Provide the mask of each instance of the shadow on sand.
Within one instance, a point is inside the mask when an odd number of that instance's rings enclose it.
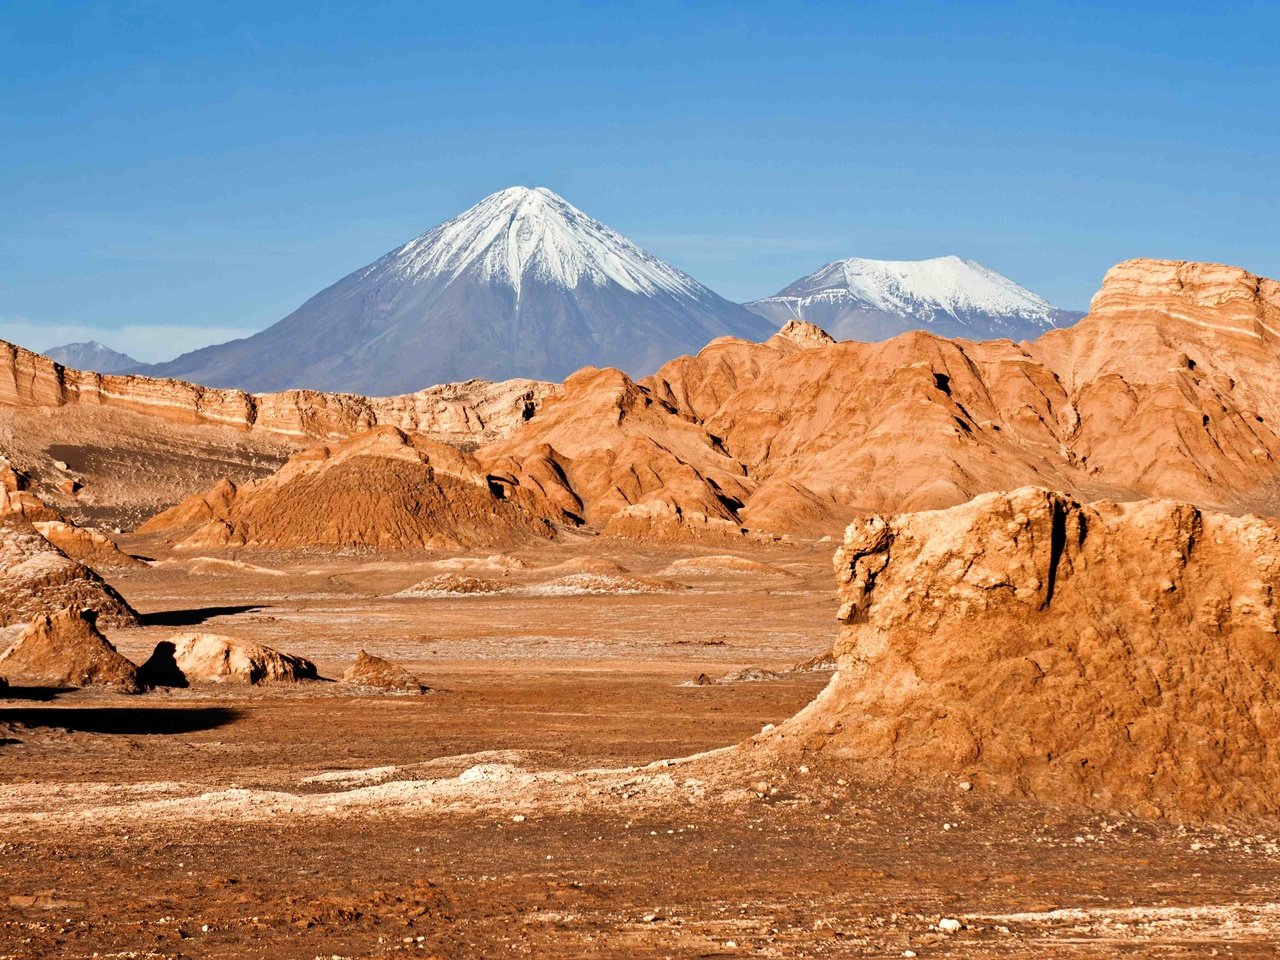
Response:
[[[238,710],[221,707],[176,708],[150,707],[87,707],[83,708],[33,707],[0,707],[0,723],[10,723],[28,727],[56,728],[79,732],[120,735],[170,735],[214,729],[229,724],[237,718]]]
[[[178,627],[199,625],[219,616],[227,616],[264,609],[263,605],[249,604],[245,605],[215,606],[148,613],[142,615],[142,621],[144,626],[157,626]]]
[[[55,699],[61,695],[75,691],[79,688],[70,687],[22,686],[24,687],[9,686],[0,688],[0,701],[9,700],[24,700],[42,702],[47,702]]]

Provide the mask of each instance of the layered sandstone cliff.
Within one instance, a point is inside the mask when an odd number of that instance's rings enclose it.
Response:
[[[949,510],[862,519],[851,524],[834,560],[844,628],[836,646],[838,672],[820,698],[766,741],[775,748],[855,763],[868,775],[1033,797],[1040,800],[1173,816],[1273,815],[1280,811],[1280,642],[1280,533],[1274,523],[1254,517],[1235,517],[1168,500],[1086,504],[1040,487],[988,495]]]
[[[181,381],[128,375],[110,375],[68,369],[48,358],[0,340],[0,405],[22,407],[101,406],[136,412],[183,424],[205,423],[267,432],[291,437],[325,439],[345,437],[380,424],[456,442],[479,443],[509,434],[534,412],[543,400],[557,391],[556,385],[532,380],[511,380],[499,383],[477,380],[434,386],[406,396],[376,397],[297,390],[255,395],[232,389],[213,389]]]
[[[79,374],[12,347],[9,375],[0,370],[0,401],[68,405],[24,410],[104,409],[104,402],[143,411],[180,441],[167,445],[160,435],[133,450],[131,424],[115,424],[80,499],[169,503],[226,475],[238,484],[276,468],[284,450],[264,447],[261,439],[348,434],[383,423],[475,449],[479,469],[504,487],[532,492],[599,530],[635,536],[736,537],[747,531],[812,534],[833,532],[864,511],[906,511],[951,506],[982,493],[1035,483],[1085,498],[1174,497],[1229,511],[1280,512],[1280,354],[1277,350],[1280,285],[1230,266],[1135,259],[1110,270],[1089,316],[1070,329],[1050,332],[1032,344],[962,341],[913,332],[882,343],[833,342],[813,326],[796,322],[761,344],[725,337],[637,382],[616,370],[583,369],[563,384],[457,384],[382,400],[295,391],[259,397],[171,382]],[[173,417],[233,424],[253,450],[226,440],[205,450]],[[41,426],[29,418],[14,430],[17,440]],[[121,479],[134,475],[146,480],[134,494]]]

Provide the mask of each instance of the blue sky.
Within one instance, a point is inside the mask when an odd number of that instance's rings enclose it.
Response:
[[[1137,255],[1225,261],[1280,277],[1280,5],[1160,3],[572,4],[0,3],[0,335],[39,349],[89,334],[150,361],[270,325],[326,285],[505,185],[547,186],[733,300],[763,296],[836,257],[918,258],[954,253],[981,261],[1065,307],[1084,308],[1109,264]]]

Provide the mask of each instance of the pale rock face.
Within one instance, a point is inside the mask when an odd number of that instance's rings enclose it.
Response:
[[[1048,489],[1029,488],[983,496],[948,510],[861,519],[850,525],[834,561],[844,629],[837,643],[838,674],[816,702],[780,729],[775,746],[863,764],[871,774],[926,783],[969,782],[974,788],[1149,815],[1192,816],[1276,815],[1280,808],[1273,786],[1279,771],[1280,699],[1275,682],[1280,666],[1280,535],[1275,524],[1255,517],[1234,517],[1167,500],[1084,504]]]
[[[803,348],[816,348],[825,346],[835,342],[834,338],[820,327],[802,320],[793,319],[787,321],[776,334]]]
[[[316,666],[305,658],[280,652],[259,643],[216,634],[190,633],[176,635],[158,644],[151,658],[139,670],[140,677],[146,685],[183,687],[195,682],[230,682],[250,684],[288,682],[318,679]]]

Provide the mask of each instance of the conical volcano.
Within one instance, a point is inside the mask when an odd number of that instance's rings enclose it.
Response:
[[[616,366],[636,375],[648,374],[673,356],[696,351],[716,336],[729,335],[759,339],[772,333],[775,325],[718,295],[545,188],[512,187],[496,194],[325,289],[277,324],[249,338],[205,348],[147,369],[149,374],[262,392],[297,387],[384,395],[412,391],[433,384],[479,377],[494,380],[518,377],[561,379],[584,365]]]

